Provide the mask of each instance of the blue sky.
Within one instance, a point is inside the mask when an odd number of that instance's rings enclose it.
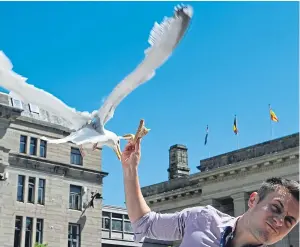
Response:
[[[203,158],[231,151],[237,148],[236,137],[232,132],[233,117],[237,114],[240,133],[239,138],[240,147],[256,144],[270,139],[270,124],[267,106],[270,102],[281,122],[274,125],[274,134],[276,138],[297,132],[299,124],[298,77],[298,2],[190,2],[194,9],[194,15],[189,31],[166,64],[158,70],[155,77],[150,81],[137,89],[120,104],[113,119],[109,121],[107,128],[121,135],[130,132],[135,132],[140,119],[144,118],[151,131],[142,142],[142,159],[139,170],[141,185],[143,186],[167,180],[168,156],[169,147],[174,144],[183,144],[188,147],[189,163],[192,173],[197,172],[196,167]],[[175,2],[0,2],[1,11],[0,20],[1,26],[0,47],[12,60],[15,71],[28,78],[28,82],[53,94],[69,105],[78,109],[91,111],[100,107],[102,100],[143,58],[143,52],[148,46],[147,41],[149,33],[155,21],[161,21],[165,15],[171,16]],[[111,149],[103,148],[103,170],[110,173],[104,180],[104,203],[124,206],[124,192],[121,165]],[[208,146],[204,146],[205,127],[208,123],[210,129]]]

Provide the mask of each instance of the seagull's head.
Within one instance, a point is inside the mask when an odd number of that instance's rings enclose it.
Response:
[[[121,138],[114,133],[110,131],[106,130],[104,131],[107,133],[105,133],[108,137],[108,142],[107,140],[106,144],[113,149],[117,156],[119,160],[121,160],[121,156],[122,154],[120,146],[120,140]]]

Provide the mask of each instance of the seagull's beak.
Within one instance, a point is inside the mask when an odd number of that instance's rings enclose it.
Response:
[[[117,143],[117,145],[113,147],[113,149],[117,156],[120,161],[121,159],[121,157],[122,153],[119,145]]]

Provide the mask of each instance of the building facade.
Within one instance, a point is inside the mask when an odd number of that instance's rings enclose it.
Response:
[[[118,207],[110,205],[103,205],[102,212],[102,247],[120,247],[124,246],[137,247],[164,247],[171,246],[172,242],[161,241],[151,240],[146,239],[138,243],[134,242],[133,233],[131,225],[126,208]]]
[[[101,240],[102,226],[101,222],[102,214],[102,186],[103,178],[109,175],[101,170],[101,150],[90,151],[86,150],[86,155],[82,157],[78,147],[70,143],[62,144],[49,144],[41,137],[60,138],[70,134],[69,124],[62,119],[42,109],[35,105],[27,104],[6,94],[0,93],[0,100],[0,202],[0,241],[2,247],[33,247],[35,243],[48,243],[48,247],[60,247],[64,246],[75,247],[101,247]]]
[[[104,205],[102,209],[102,247],[128,246],[137,246],[137,247],[141,246],[141,243],[135,243],[133,240],[133,233],[126,209],[120,207],[108,205]]]
[[[223,154],[200,161],[199,172],[194,174],[189,174],[188,158],[187,148],[183,145],[175,145],[170,148],[169,153],[169,180],[161,183],[148,186],[142,188],[142,192],[148,204],[152,210],[159,212],[170,212],[179,211],[187,207],[211,205],[223,212],[233,216],[237,216],[243,214],[248,208],[247,204],[250,194],[259,188],[263,180],[269,177],[278,176],[287,178],[299,181],[299,132],[288,136],[241,149],[233,152]],[[294,247],[299,246],[299,223],[289,235],[275,245],[277,247]],[[174,242],[173,245],[176,246],[181,242]]]

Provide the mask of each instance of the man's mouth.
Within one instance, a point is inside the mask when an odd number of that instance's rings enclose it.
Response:
[[[266,222],[269,227],[277,234],[278,233],[276,229],[271,225],[273,224],[271,224],[267,222]]]

